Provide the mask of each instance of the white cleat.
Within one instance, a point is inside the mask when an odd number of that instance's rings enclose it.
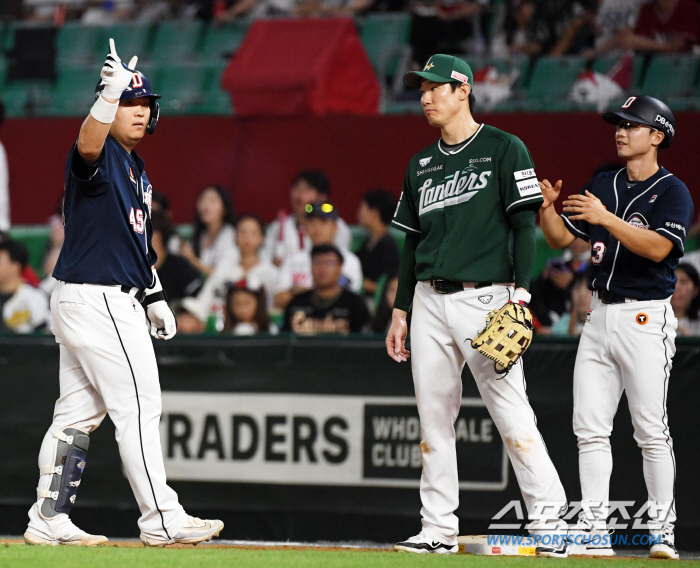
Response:
[[[107,537],[99,535],[91,535],[79,529],[67,518],[67,522],[61,523],[60,529],[52,538],[48,535],[40,535],[29,529],[23,534],[26,545],[56,546],[60,545],[73,546],[84,546],[88,547],[104,545],[108,542]]]
[[[603,556],[614,556],[615,554],[611,544],[611,532],[607,529],[596,529],[591,522],[584,518],[579,518],[577,525],[568,531],[568,551],[570,555]]]
[[[148,537],[143,534],[140,537],[143,544],[148,547],[164,547],[171,544],[195,544],[208,541],[219,535],[224,526],[223,522],[219,520],[204,520],[194,517],[188,516],[187,521],[180,531],[169,540],[159,539]]]
[[[451,544],[446,544],[435,539],[431,536],[422,532],[417,535],[411,537],[405,541],[400,542],[394,545],[395,550],[400,551],[424,554],[455,554],[460,550],[456,540]]]
[[[649,558],[679,560],[679,555],[675,547],[675,538],[673,528],[667,526],[660,529],[654,529],[650,530],[650,536],[654,542],[650,549]]]

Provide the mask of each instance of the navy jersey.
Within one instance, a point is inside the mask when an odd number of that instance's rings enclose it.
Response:
[[[568,213],[561,214],[566,226],[572,234],[592,243],[592,272],[589,287],[595,290],[609,290],[637,300],[651,300],[667,298],[673,294],[676,280],[675,269],[684,252],[685,239],[694,215],[694,206],[689,192],[684,183],[663,168],[648,179],[628,187],[626,167],[618,171],[602,173],[591,179],[581,191],[582,195],[587,190],[598,198],[608,210],[628,223],[644,230],[653,230],[673,242],[673,248],[667,257],[658,263],[633,253],[620,244],[618,240],[600,225],[592,225],[582,220],[572,221],[568,217],[576,214]]]
[[[130,155],[114,138],[108,135],[98,161],[93,165],[86,164],[78,152],[76,143],[68,154],[65,171],[65,191],[64,210],[65,240],[53,274],[56,279],[73,283],[92,283],[106,285],[125,285],[144,289],[152,284],[152,267],[157,257],[151,245],[152,226],[150,221],[152,188],[144,170],[144,162],[133,150]]]

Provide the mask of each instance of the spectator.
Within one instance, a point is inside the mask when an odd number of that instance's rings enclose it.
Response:
[[[8,165],[5,148],[0,140],[0,231],[5,232],[9,231],[10,227],[10,213],[9,190],[9,174]],[[4,103],[0,99],[0,128],[4,122],[5,112]]]
[[[264,287],[250,284],[247,280],[242,280],[228,288],[226,295],[225,321],[223,331],[237,335],[253,335],[257,333],[264,333],[277,334],[279,330],[275,324],[269,318],[266,307],[266,296]]]
[[[197,209],[193,239],[193,246],[183,242],[181,246],[181,254],[202,273],[208,276],[213,272],[219,262],[235,249],[235,224],[233,208],[227,191],[221,186],[210,185],[204,188],[200,193],[197,200]]]
[[[201,290],[203,282],[199,271],[184,257],[170,252],[166,246],[175,231],[173,224],[163,213],[153,212],[151,217],[153,229],[151,242],[153,248],[157,255],[157,260],[155,266],[162,285],[169,302],[180,300],[186,297],[194,296]]]
[[[371,330],[375,333],[386,335],[391,325],[392,313],[398,285],[398,276],[394,276],[387,281],[383,294],[377,307],[376,313],[372,321]]]
[[[617,47],[624,49],[632,49],[638,52],[648,53],[681,52],[691,51],[693,45],[697,44],[700,39],[700,7],[695,0],[654,0],[641,7],[638,20],[634,31],[627,29],[619,31],[617,35]]]
[[[21,243],[8,239],[0,243],[0,313],[2,317],[0,321],[0,329],[8,329],[18,333],[29,333],[50,325],[50,312],[48,298],[43,292],[27,284],[21,276],[24,269],[28,264],[28,251]]]
[[[617,45],[616,37],[620,31],[631,30],[635,28],[638,18],[641,6],[645,0],[601,0],[595,22],[595,35],[594,52],[592,56],[614,49]]]
[[[168,197],[162,192],[153,190],[151,208],[152,215],[161,214],[171,223],[175,229],[172,234],[167,243],[167,248],[170,253],[180,254],[182,240],[177,232],[172,216],[172,211]]]
[[[682,262],[677,265],[675,272],[677,279],[674,293],[671,298],[671,305],[678,322],[678,327],[677,332],[679,336],[700,336],[700,319],[699,315],[700,305],[700,276],[697,270],[691,264]]]
[[[587,269],[589,265],[591,256],[591,244],[583,239],[577,238],[563,251],[562,260],[571,268],[574,273],[578,273]]]
[[[294,13],[298,3],[298,0],[236,0],[227,8],[216,13],[215,19],[219,22],[230,21],[244,17],[251,19],[269,18],[289,16]]]
[[[33,287],[39,287],[41,283],[41,280],[30,264],[27,262],[22,271],[21,276],[24,281],[28,284]],[[0,231],[0,243],[10,240],[10,234]]]
[[[398,273],[399,259],[400,254],[396,241],[388,232],[388,226],[391,222],[396,209],[397,201],[393,195],[386,190],[378,189],[366,193],[358,211],[358,223],[370,231],[370,236],[362,245],[357,254],[362,266],[362,271],[364,276],[363,287],[366,294],[371,295],[375,293],[378,281],[383,276],[391,277]]]
[[[82,24],[88,26],[109,26],[117,24],[121,22],[131,20],[134,14],[135,8],[135,4],[134,0],[88,0],[87,4],[87,8],[83,13],[81,19]]]
[[[359,333],[370,320],[370,314],[363,300],[357,295],[344,288],[341,284],[341,272],[344,259],[338,248],[331,244],[313,246],[311,253],[313,281],[313,289],[297,294],[290,302],[285,310],[283,330],[301,334],[333,333],[338,334]]]
[[[49,238],[46,252],[44,256],[43,265],[44,280],[42,280],[38,287],[50,297],[57,283],[57,279],[53,278],[52,273],[61,251],[65,236],[63,220],[63,194],[60,199],[55,213],[48,219],[49,229]]]
[[[312,245],[306,232],[305,223],[306,219],[305,208],[307,204],[329,199],[330,193],[330,188],[328,180],[324,174],[318,171],[304,170],[297,175],[290,190],[290,197],[292,214],[288,215],[285,211],[280,211],[278,218],[269,225],[266,234],[263,256],[279,267],[285,259],[302,250],[309,252]],[[341,218],[337,219],[338,228],[334,242],[342,250],[348,250],[352,242],[352,235],[348,226]]]
[[[205,325],[198,316],[194,314],[185,306],[183,302],[174,302],[172,307],[177,319],[177,330],[178,334],[198,334],[205,331]]]
[[[312,265],[310,251],[300,250],[287,257],[280,269],[279,278],[274,298],[274,305],[279,308],[284,309],[295,294],[308,290],[312,287]],[[336,208],[329,202],[317,202],[313,204],[307,204],[306,225],[309,237],[314,246],[321,245],[333,244],[338,230],[338,216]],[[349,289],[359,294],[362,288],[362,271],[361,264],[356,255],[344,248],[338,247],[344,259],[340,285]]]
[[[276,290],[279,274],[279,270],[267,260],[261,258],[259,254],[264,238],[264,228],[262,222],[256,215],[247,214],[240,217],[236,226],[236,241],[237,249],[219,264],[216,269],[207,280],[195,301],[188,301],[187,306],[190,311],[198,316],[204,323],[211,313],[221,318],[226,291],[230,285],[244,279],[249,282],[255,282],[264,287],[265,303],[266,308],[272,308],[272,294]]]
[[[560,258],[554,258],[549,261],[541,276],[532,283],[531,290],[532,300],[530,304],[531,311],[541,326],[537,331],[543,334],[551,334],[551,327],[561,316],[571,310],[570,287],[574,277],[574,273],[569,266]]]
[[[554,336],[568,336],[575,337],[580,335],[587,318],[590,308],[592,293],[588,286],[588,275],[584,272],[576,274],[571,285],[571,312],[563,314],[551,327],[551,334]]]

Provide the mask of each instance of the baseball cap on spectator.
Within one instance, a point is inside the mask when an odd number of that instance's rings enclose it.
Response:
[[[338,219],[338,212],[334,205],[326,201],[319,201],[314,203],[310,203],[305,206],[306,218],[312,218],[316,217],[323,219]]]
[[[303,181],[318,191],[318,193],[328,196],[330,193],[330,185],[328,179],[322,172],[315,170],[302,170],[295,178],[292,185],[293,185],[300,181]]]
[[[415,88],[420,87],[422,79],[437,83],[448,83],[452,82],[463,83],[473,86],[473,73],[469,65],[462,59],[452,56],[441,54],[437,54],[430,57],[423,70],[419,72],[415,71],[411,71],[405,74],[403,78],[404,83],[409,87]]]

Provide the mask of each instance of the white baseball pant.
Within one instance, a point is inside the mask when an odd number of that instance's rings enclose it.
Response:
[[[603,527],[608,513],[609,485],[613,465],[609,438],[622,392],[626,391],[636,442],[642,451],[644,476],[648,493],[650,528],[659,528],[663,525],[673,525],[676,517],[674,497],[675,461],[666,408],[666,398],[675,345],[677,322],[669,300],[628,302],[617,304],[604,304],[594,296],[591,305],[590,319],[584,326],[575,363],[573,428],[578,440],[580,477],[583,502],[590,506],[597,526]]]
[[[115,427],[115,434],[125,472],[141,511],[138,524],[143,534],[151,538],[166,539],[178,533],[186,521],[186,515],[174,491],[167,485],[160,440],[159,425],[162,406],[157,364],[142,305],[118,287],[58,282],[51,298],[52,330],[60,346],[60,397],[56,402],[52,424],[44,439],[39,455],[39,468],[52,465],[56,440],[51,433],[64,428],[76,428],[88,433],[96,429],[108,412]],[[40,513],[42,498],[31,508],[29,527],[39,534],[52,535]],[[48,491],[52,478],[50,474],[40,476],[38,488]],[[88,450],[86,462],[89,470],[90,454]]]
[[[503,379],[495,372],[493,362],[471,347],[471,341],[484,326],[486,317],[494,308],[503,306],[513,294],[512,286],[498,285],[449,294],[437,294],[427,282],[418,282],[414,295],[411,328],[411,360],[416,396],[422,431],[423,471],[420,484],[422,507],[421,513],[424,530],[444,542],[452,542],[458,534],[458,519],[454,513],[459,503],[455,424],[458,415],[462,393],[461,374],[465,361],[473,375],[482,398],[504,442],[531,520],[535,511],[548,511],[544,503],[559,503],[565,508],[566,494],[536,424],[536,418],[528,401],[521,359]]]

